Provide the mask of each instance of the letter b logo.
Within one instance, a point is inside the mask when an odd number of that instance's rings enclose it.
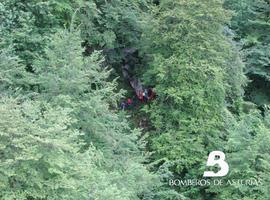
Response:
[[[221,177],[227,175],[227,174],[229,171],[229,167],[227,163],[226,161],[225,163],[225,154],[223,152],[219,151],[214,151],[210,153],[208,157],[207,164],[205,165],[209,166],[220,165],[218,166],[222,169],[216,173],[212,171],[205,171],[203,177]],[[217,156],[220,158],[216,159],[216,157]]]

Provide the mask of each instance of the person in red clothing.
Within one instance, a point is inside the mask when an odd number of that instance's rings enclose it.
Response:
[[[133,107],[134,103],[132,98],[128,98],[126,103],[127,103],[128,108],[131,109]]]
[[[139,92],[138,96],[137,96],[140,101],[143,101],[143,92],[141,92],[143,91]]]
[[[130,98],[127,99],[127,104],[130,105],[134,104],[133,103],[133,100]]]
[[[148,99],[151,100],[155,99],[156,95],[156,94],[151,87],[150,89],[149,87],[148,92]]]

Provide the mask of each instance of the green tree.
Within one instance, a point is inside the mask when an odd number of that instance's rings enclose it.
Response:
[[[48,104],[44,102],[34,101],[24,101],[19,98],[15,99],[6,97],[1,97],[0,114],[1,112],[0,127],[0,152],[1,156],[0,173],[0,198],[4,200],[15,199],[87,199],[89,192],[89,181],[94,178],[92,174],[97,152],[93,149],[84,153],[79,153],[81,145],[77,137],[82,133],[78,130],[69,128],[74,119],[70,118],[70,110],[59,107],[52,107]]]
[[[228,175],[223,178],[224,187],[213,187],[208,191],[216,194],[214,198],[222,200],[229,199],[235,200],[240,199],[249,200],[254,199],[267,200],[269,197],[269,172],[270,158],[267,152],[269,152],[269,145],[270,140],[269,135],[270,131],[269,120],[269,110],[266,110],[266,116],[262,117],[258,111],[253,109],[246,113],[242,113],[238,116],[234,116],[227,112],[227,123],[231,125],[227,129],[228,138],[229,138],[225,148],[226,150],[226,159],[230,166],[230,171]],[[243,184],[239,183],[232,184],[232,180],[242,180]],[[231,184],[226,184],[229,180]],[[252,184],[249,182],[252,181]]]
[[[139,130],[131,129],[125,117],[111,109],[115,107],[117,99],[121,98],[121,93],[115,92],[116,82],[108,82],[107,79],[110,73],[107,69],[100,66],[103,61],[99,53],[95,52],[89,57],[84,58],[80,42],[80,34],[76,32],[61,31],[53,35],[50,44],[44,49],[44,56],[33,62],[33,72],[24,72],[24,76],[20,80],[29,85],[36,85],[30,90],[24,90],[17,92],[23,95],[19,100],[4,100],[3,116],[11,116],[3,119],[3,136],[1,145],[3,145],[2,153],[6,156],[5,164],[1,168],[2,172],[10,168],[1,178],[7,182],[13,182],[4,187],[0,194],[5,200],[12,197],[22,199],[107,199],[123,200],[144,198],[153,199],[155,195],[152,191],[159,187],[158,179],[143,166],[144,157],[138,146],[144,142],[138,140]],[[5,72],[11,78],[6,84],[6,88],[13,90],[17,80],[12,71]],[[13,158],[25,160],[25,164],[10,163]],[[13,144],[18,145],[18,151],[12,150]],[[12,121],[16,122],[10,129],[6,129]],[[26,179],[32,172],[31,180]],[[4,112],[11,112],[9,115]]]
[[[255,103],[260,106],[264,104],[269,104],[270,98],[269,89],[268,91],[270,77],[269,73],[270,59],[270,47],[269,43],[270,39],[269,33],[270,29],[270,24],[269,20],[270,14],[270,5],[268,0],[242,1],[226,0],[226,6],[235,11],[235,15],[232,20],[231,28],[236,31],[235,40],[240,41],[242,47],[242,51],[244,56],[244,60],[246,64],[246,73],[251,80],[249,86],[246,90],[247,98]]]
[[[61,1],[49,0],[45,1],[41,0],[34,1],[12,0],[0,2],[0,19],[1,23],[0,28],[0,33],[1,39],[5,44],[6,47],[12,44],[16,53],[30,71],[32,63],[35,57],[42,56],[44,52],[43,50],[50,38],[50,34],[55,33],[58,28],[70,27],[71,18],[76,8],[80,6],[81,0],[59,0]]]
[[[154,103],[149,107],[145,106],[144,111],[148,114],[154,129],[150,133],[150,149],[154,152],[152,158],[157,170],[167,170],[168,177],[164,176],[166,182],[170,178],[199,178],[203,175],[205,161],[209,152],[213,150],[224,150],[223,146],[226,139],[224,132],[225,125],[223,116],[226,109],[226,103],[232,103],[241,97],[241,88],[245,81],[242,71],[243,66],[235,54],[235,50],[231,46],[231,39],[223,33],[231,13],[223,9],[223,1],[172,1],[160,1],[159,6],[153,6],[151,16],[146,21],[143,44],[146,44],[145,52],[151,53],[152,60],[144,76],[145,84],[154,85],[158,96]],[[175,188],[187,197],[194,199],[211,198],[211,193],[206,193],[204,188],[190,187],[192,188]],[[232,64],[234,64],[236,74],[232,74]]]
[[[2,48],[0,51],[0,82],[1,94],[5,93],[12,92],[11,93],[19,87],[24,87],[24,85],[23,81],[26,74],[25,71],[24,67],[25,66],[20,63],[20,59],[16,56],[14,55],[14,51],[11,46],[10,46],[6,48]]]
[[[148,0],[137,0],[133,1],[123,0],[116,0],[112,1],[102,0],[95,0],[93,1],[86,1],[80,8],[80,12],[77,13],[78,20],[81,24],[81,36],[84,42],[82,43],[85,48],[85,55],[90,55],[95,50],[102,50],[103,55],[105,56],[106,62],[109,66],[114,68],[116,73],[111,74],[115,77],[121,75],[121,67],[123,56],[123,48],[137,48],[140,40],[143,29],[141,22],[144,18],[144,14],[148,8],[149,2]]]
[[[142,31],[140,23],[141,17],[141,12],[146,9],[147,5],[147,1],[143,0],[128,1],[126,0],[122,1],[118,0],[111,1],[101,0],[96,0],[92,1],[87,1],[81,8],[81,12],[80,19],[82,23],[82,37],[90,48],[94,49],[131,47],[138,43],[140,36]]]

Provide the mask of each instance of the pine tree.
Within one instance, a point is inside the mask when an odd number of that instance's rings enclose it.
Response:
[[[23,81],[25,74],[24,66],[20,63],[20,59],[16,56],[15,55],[14,51],[11,46],[10,46],[6,48],[2,48],[0,52],[0,73],[1,93],[6,93],[11,92],[11,93],[19,87],[24,87]]]
[[[140,25],[141,15],[142,11],[147,8],[147,1],[141,0],[132,1],[122,0],[109,1],[103,0],[93,0],[85,3],[81,8],[81,12],[80,19],[82,23],[82,37],[86,42],[88,47],[94,49],[117,48],[130,47],[134,47],[138,42],[142,31]]]
[[[6,47],[12,44],[15,51],[16,51],[17,55],[24,63],[29,71],[31,71],[32,60],[39,56],[42,56],[44,52],[43,50],[48,42],[51,34],[55,33],[60,28],[69,27],[73,13],[81,4],[81,0],[56,0],[38,0],[36,1],[12,0],[0,2],[0,13],[1,11],[0,20],[1,21],[0,30],[1,43],[3,42]]]
[[[70,118],[70,110],[59,107],[53,107],[46,102],[36,101],[25,101],[20,98],[1,97],[0,114],[1,112],[0,125],[0,152],[1,156],[0,173],[0,198],[4,200],[13,199],[88,199],[90,180],[95,178],[93,174],[97,151],[93,149],[84,153],[79,153],[81,144],[78,139],[78,135],[83,134],[78,130],[69,128],[74,119]]]
[[[227,123],[231,125],[227,127],[228,135],[228,142],[225,147],[226,151],[226,159],[230,166],[230,171],[228,175],[223,178],[224,186],[220,188],[213,186],[208,191],[214,193],[216,199],[224,200],[229,198],[234,200],[239,199],[243,199],[247,200],[254,199],[259,199],[264,200],[268,199],[270,187],[269,186],[269,172],[270,158],[267,152],[269,152],[269,135],[270,131],[269,127],[269,110],[266,111],[266,116],[262,117],[258,110],[252,110],[247,113],[242,113],[238,116],[234,116],[228,113],[227,118]],[[238,180],[243,181],[242,184],[231,184],[233,180]],[[248,182],[252,181],[252,183]]]
[[[98,52],[94,53],[89,57],[84,58],[79,32],[69,32],[65,30],[57,33],[52,37],[51,42],[45,50],[45,55],[33,62],[33,73],[25,72],[22,78],[23,83],[36,86],[30,90],[22,91],[19,99],[3,100],[3,112],[2,125],[1,153],[6,156],[1,169],[4,174],[1,178],[6,183],[0,193],[0,197],[4,199],[16,198],[23,199],[112,199],[120,200],[137,199],[147,197],[154,198],[153,190],[159,186],[158,180],[141,164],[145,159],[138,146],[138,140],[139,130],[132,130],[124,116],[113,111],[117,100],[121,97],[121,93],[115,92],[116,82],[107,82],[110,71],[100,66],[103,60]],[[12,90],[16,80],[9,71],[11,79],[6,87]],[[20,165],[16,162],[20,159],[26,160]],[[7,129],[14,120],[14,125]],[[18,146],[18,151],[12,149]],[[27,180],[31,173],[31,179]],[[11,159],[15,159],[14,164]]]
[[[246,73],[252,81],[247,89],[247,98],[255,103],[260,106],[265,104],[269,104],[270,99],[268,90],[269,82],[270,49],[269,43],[270,39],[269,35],[270,25],[269,21],[270,13],[270,4],[268,0],[245,1],[241,1],[227,0],[227,6],[232,9],[235,10],[236,14],[232,20],[231,27],[237,32],[235,39],[241,42],[242,46],[242,51],[244,55],[244,59],[246,64]]]
[[[150,63],[144,78],[146,84],[154,86],[158,96],[156,101],[149,107],[145,107],[144,111],[148,114],[154,129],[149,133],[151,141],[150,148],[154,153],[152,158],[157,170],[167,169],[166,182],[169,178],[180,179],[191,178],[198,179],[203,175],[205,161],[209,152],[215,150],[223,151],[224,141],[226,137],[223,131],[225,127],[223,115],[226,109],[226,100],[235,101],[242,96],[238,92],[235,96],[234,90],[241,91],[241,87],[245,81],[242,71],[243,65],[236,61],[235,51],[230,46],[230,40],[224,33],[224,28],[231,14],[223,8],[223,1],[173,1],[160,1],[160,5],[152,7],[152,14],[150,18],[151,22],[146,22],[147,27],[143,37],[143,44],[149,45],[149,48],[145,48],[145,52],[151,52],[152,61]],[[186,188],[175,188],[192,199],[211,198],[211,193],[207,194],[205,188],[192,187]],[[230,69],[234,67],[237,73],[229,77]],[[230,66],[233,62],[234,66]]]

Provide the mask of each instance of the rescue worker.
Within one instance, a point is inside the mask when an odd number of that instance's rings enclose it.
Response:
[[[147,89],[144,89],[143,96],[143,101],[146,102],[149,100],[148,91]]]
[[[122,102],[121,102],[120,106],[121,110],[126,110],[127,105],[125,101],[124,101]]]
[[[155,98],[156,94],[151,87],[150,89],[149,87],[148,92],[148,96],[149,98],[147,99],[152,100]]]
[[[127,104],[128,108],[132,108],[133,104],[133,100],[130,98],[127,99]]]
[[[140,101],[143,101],[143,92],[139,92],[138,96],[137,96]]]

